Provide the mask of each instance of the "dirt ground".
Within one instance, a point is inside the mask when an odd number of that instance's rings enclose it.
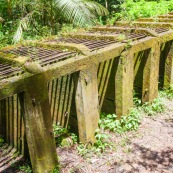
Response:
[[[173,101],[165,100],[164,103],[166,106],[166,110],[164,113],[155,115],[150,117],[146,116],[143,117],[139,128],[137,131],[130,132],[120,135],[113,133],[110,134],[111,136],[110,142],[114,144],[114,147],[101,154],[97,154],[87,153],[83,158],[78,154],[75,146],[68,148],[57,148],[57,153],[59,156],[61,167],[61,172],[64,173],[128,173],[173,173]],[[6,171],[8,173],[21,172],[13,169]]]
[[[138,131],[133,132],[129,132],[123,135],[111,134],[111,142],[114,142],[116,147],[113,149],[108,149],[107,152],[100,155],[94,155],[84,158],[78,155],[74,148],[61,148],[57,149],[57,152],[60,157],[61,169],[61,173],[68,173],[72,172],[79,173],[173,173],[173,101],[165,100],[164,103],[166,106],[166,110],[164,113],[155,115],[151,117],[145,116],[142,119],[142,121]]]

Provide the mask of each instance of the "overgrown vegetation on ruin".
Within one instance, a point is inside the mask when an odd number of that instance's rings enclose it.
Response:
[[[123,147],[128,141],[128,140],[124,135],[129,131],[137,131],[140,124],[144,116],[153,116],[157,114],[158,113],[162,113],[164,112],[166,108],[164,104],[164,99],[168,99],[172,100],[173,98],[172,85],[170,88],[159,92],[159,97],[156,99],[150,104],[149,103],[141,104],[141,100],[135,97],[134,100],[134,104],[135,106],[127,116],[124,116],[119,119],[116,118],[118,117],[114,114],[109,114],[101,113],[101,118],[99,124],[99,129],[96,131],[95,136],[97,140],[96,141],[94,145],[78,143],[78,138],[76,134],[70,132],[67,129],[63,128],[59,125],[54,125],[54,133],[56,137],[56,142],[59,147],[63,147],[67,148],[72,146],[76,148],[78,154],[85,158],[87,158],[91,157],[96,154],[98,155],[102,155],[102,153],[106,152],[107,149],[112,149],[110,150],[116,151],[117,143],[111,142],[111,133],[116,133],[122,136],[122,140],[120,145]],[[18,169],[22,171],[27,173],[31,173],[33,171],[28,163],[25,164],[18,167]],[[57,173],[59,171],[55,169],[53,173]]]
[[[126,132],[127,131],[134,131],[138,130],[141,120],[144,115],[151,116],[153,116],[158,113],[163,113],[165,110],[165,106],[163,102],[164,99],[173,99],[172,85],[170,88],[163,91],[160,91],[159,96],[159,97],[155,99],[152,103],[146,103],[142,104],[140,99],[134,97],[134,103],[135,107],[133,108],[129,114],[130,115],[122,116],[119,120],[118,117],[114,114],[109,114],[101,113],[100,118],[99,125],[99,129],[96,131],[95,136],[97,140],[95,144],[91,147],[90,145],[84,144],[77,144],[78,138],[77,140],[77,136],[73,133],[69,133],[67,129],[60,127],[62,126],[56,125],[54,127],[54,131],[55,135],[59,135],[60,137],[61,138],[57,139],[57,144],[62,147],[64,146],[66,147],[72,145],[77,145],[78,153],[82,155],[93,152],[93,153],[104,152],[107,148],[114,147],[114,144],[111,144],[109,138],[111,138],[111,136],[106,132],[112,132],[122,134]],[[62,142],[65,137],[66,139],[66,143]]]
[[[130,0],[123,2],[119,1],[115,3],[112,1],[97,1],[99,2],[82,0],[80,2],[76,0],[72,1],[61,0],[49,1],[47,2],[38,0],[30,1],[25,0],[23,1],[0,1],[0,7],[1,11],[0,16],[0,47],[10,44],[14,44],[25,39],[36,39],[44,36],[48,36],[58,34],[64,30],[68,33],[69,28],[78,27],[89,27],[98,24],[111,24],[113,25],[116,20],[133,20],[139,17],[146,17],[159,15],[173,10],[173,1],[162,1],[158,2],[154,1],[150,2],[140,1],[134,2]],[[57,125],[54,126],[54,132],[56,139],[57,146],[66,147],[74,146],[79,155],[83,157],[88,157],[94,154],[102,154],[109,148],[116,150],[116,144],[111,141],[111,136],[108,134],[112,133],[121,135],[129,131],[134,131],[138,129],[143,115],[152,116],[157,113],[161,113],[165,111],[165,107],[162,101],[166,96],[168,100],[173,98],[173,87],[171,86],[170,88],[160,92],[160,97],[156,99],[151,103],[146,103],[142,104],[140,99],[135,97],[134,100],[135,108],[131,109],[129,114],[120,118],[113,114],[107,114],[101,112],[99,124],[99,128],[95,133],[96,142],[92,145],[89,141],[88,144],[78,143],[78,137],[73,133],[69,132],[69,130]],[[26,172],[33,172],[28,164],[25,166],[20,166],[19,169]],[[4,139],[0,135],[0,147],[3,147],[4,143]],[[55,172],[59,172],[59,167],[52,171]],[[124,36],[120,35],[119,39],[122,40]],[[126,138],[123,144],[125,146]],[[33,105],[35,105],[33,98]],[[103,6],[99,5],[100,2]]]

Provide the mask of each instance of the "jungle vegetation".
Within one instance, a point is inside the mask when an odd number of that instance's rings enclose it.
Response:
[[[68,31],[69,27],[87,27],[92,26],[98,24],[109,24],[113,25],[116,20],[134,20],[139,17],[145,17],[154,16],[166,13],[173,10],[173,0],[160,0],[155,1],[135,0],[0,0],[0,47],[10,44],[13,44],[21,40],[26,39],[36,39],[45,36],[53,35],[57,34],[64,29]]]

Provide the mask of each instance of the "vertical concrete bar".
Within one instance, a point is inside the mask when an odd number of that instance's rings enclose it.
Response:
[[[24,97],[20,96],[21,106],[24,101],[24,110],[25,114],[24,117],[25,123],[26,135],[29,151],[29,152],[34,173],[40,173],[49,172],[51,171],[57,166],[58,162],[56,151],[56,149],[53,132],[51,116],[49,101],[47,84],[44,79],[44,76],[39,75],[41,76],[37,77],[33,77],[31,80],[26,80],[26,84],[25,88]]]
[[[90,142],[93,143],[95,142],[95,132],[98,127],[99,116],[99,112],[98,107],[99,109],[98,97],[98,93],[97,74],[97,67],[98,66],[94,65],[89,68],[85,70],[80,71],[79,73],[74,74],[74,79],[76,94],[75,100],[76,104],[76,108],[78,123],[79,138],[81,142],[86,143]]]
[[[170,49],[168,54],[166,58],[165,66],[164,81],[164,86],[165,88],[169,88],[171,84],[172,86],[173,84],[173,41],[170,42],[171,46],[170,44]]]
[[[105,97],[108,85],[110,78],[112,68],[114,60],[115,59],[111,59],[109,60],[108,60],[104,62],[99,64],[98,73],[98,87],[99,97],[100,95],[99,100],[99,104],[101,110],[102,108]]]
[[[115,99],[116,115],[120,117],[121,115],[125,115],[129,113],[130,108],[134,107],[133,106],[133,57],[134,55],[132,51],[124,51],[121,55],[119,59],[117,71],[115,75]]]
[[[3,106],[3,100],[0,100],[0,137],[4,136],[4,123],[5,125],[4,119]]]
[[[160,50],[160,46],[159,42],[155,41],[153,44],[153,46],[150,51],[149,55],[146,55],[149,57],[146,57],[147,59],[144,69],[143,76],[142,96],[142,102],[150,102],[157,98],[158,94],[158,84],[159,70],[159,66]]]

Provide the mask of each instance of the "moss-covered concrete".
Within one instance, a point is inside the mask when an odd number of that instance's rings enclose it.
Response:
[[[173,84],[173,50],[172,46],[173,42],[172,44],[173,40],[169,41],[164,44],[162,44],[161,49],[160,63],[159,72],[159,87],[164,88],[169,88],[169,86]]]
[[[172,71],[173,67],[172,62],[172,58],[171,43],[173,39],[173,30],[169,29],[169,30],[162,33],[156,33],[155,36],[161,47],[160,48],[160,59],[159,76],[159,85],[161,88],[165,87],[169,87],[172,83]],[[117,22],[117,25],[123,26],[127,26],[130,24],[127,22]],[[155,30],[156,29],[156,25],[155,27],[152,22],[147,24],[150,28],[151,30]],[[141,28],[141,23],[139,22],[131,23],[132,27],[136,26],[140,26]],[[159,25],[163,28],[166,26],[164,26]],[[136,49],[134,46],[133,47]],[[166,27],[167,29],[167,26]]]
[[[80,141],[84,143],[92,143],[92,144],[96,141],[95,137],[95,133],[98,128],[99,116],[99,109],[98,94],[97,75],[97,66],[98,65],[94,64],[88,69],[84,70],[82,70],[74,76],[74,80],[76,93],[75,97],[76,107],[77,117],[78,121],[79,137]]]
[[[166,15],[162,15],[156,16],[160,18],[165,18],[170,19],[168,18],[173,18],[173,15],[168,15],[170,14]]]
[[[24,110],[25,114],[24,115],[26,134],[27,141],[29,149],[30,156],[33,170],[35,173],[52,172],[55,167],[57,166],[58,162],[56,151],[56,148],[54,138],[52,123],[51,116],[47,86],[46,77],[47,76],[41,75],[37,77],[33,77],[28,81],[27,79],[25,82],[25,92],[23,93],[23,97],[20,98],[21,104],[25,103],[24,104]]]
[[[112,26],[107,26],[95,27],[90,30],[93,31],[101,31],[112,32],[116,32],[120,34],[123,33],[125,34],[136,33],[146,34],[148,36],[155,36],[156,32],[155,32],[152,30],[148,28],[139,28],[141,27],[136,28],[132,26],[127,25],[127,27],[123,27],[119,26],[120,27]]]
[[[159,22],[172,23],[173,21],[173,19],[168,18],[170,19],[160,18],[140,18],[136,21],[145,22]]]
[[[114,102],[114,98],[115,94],[115,92],[114,94],[115,89],[111,87],[116,85],[114,85],[114,81],[115,73],[111,71],[115,70],[114,59],[110,59],[110,60],[105,61],[99,64],[97,75],[98,79],[98,84],[99,100],[99,104],[100,110],[105,112],[106,113],[115,113]],[[112,106],[108,105],[108,103],[105,101],[111,100],[112,96],[113,98],[112,103],[113,101],[113,108],[112,110]],[[104,104],[106,106],[103,106],[103,102]],[[109,84],[112,83],[113,83],[113,85]],[[111,94],[106,94],[109,93]],[[104,103],[106,102],[106,104]]]
[[[116,23],[115,21],[115,26],[128,26],[126,25],[131,26],[133,26],[147,28],[163,28],[161,27],[171,29],[173,28],[173,24],[172,23],[160,22],[144,22],[136,21],[132,22],[126,21],[121,22],[123,21],[117,21]]]
[[[42,43],[44,42],[38,43],[40,42],[36,43],[36,46],[48,49],[52,48],[50,49],[52,49],[59,50],[57,49],[61,50],[65,50],[74,51],[80,54],[87,55],[91,52],[90,51],[85,45],[72,43],[66,43],[54,41],[51,41],[51,43]]]
[[[132,109],[133,105],[133,67],[133,57],[134,55],[132,51],[124,51],[121,55],[119,59],[117,70],[115,78],[115,96],[116,114],[120,117],[121,115],[125,115],[129,113],[131,107]]]

